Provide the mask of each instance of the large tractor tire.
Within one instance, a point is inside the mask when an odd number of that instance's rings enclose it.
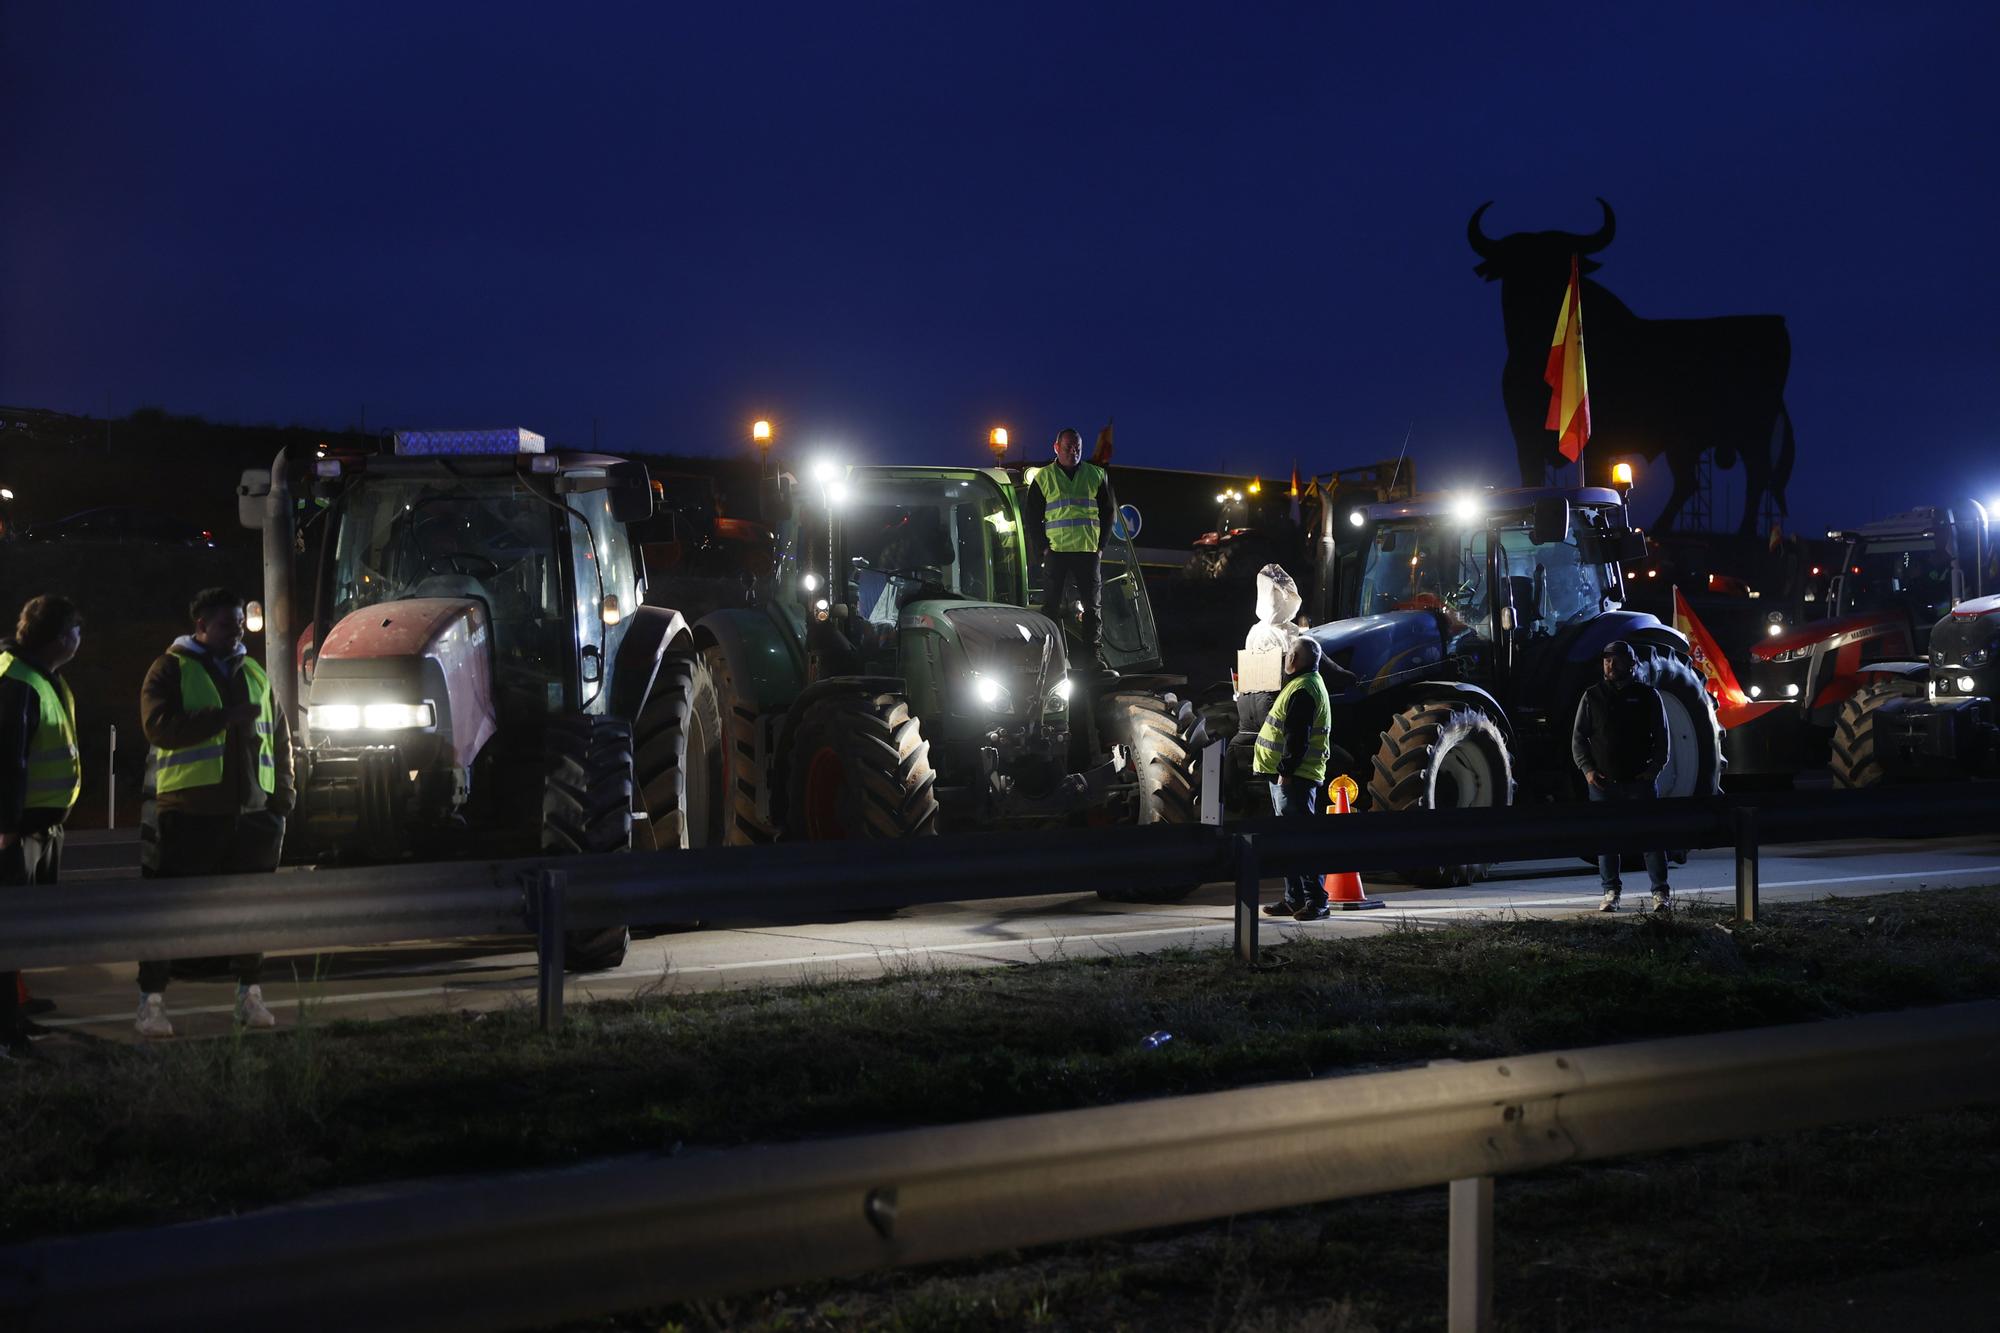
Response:
[[[1659,778],[1658,789],[1661,798],[1710,796],[1720,794],[1725,763],[1723,734],[1714,699],[1705,688],[1700,674],[1684,654],[1668,648],[1640,644],[1634,677],[1659,691],[1667,719],[1670,745],[1668,765]],[[1564,724],[1574,720],[1574,709]]]
[[[1497,723],[1479,708],[1467,704],[1440,701],[1417,704],[1396,715],[1382,735],[1368,786],[1369,808],[1376,811],[1501,807],[1512,804],[1514,785],[1511,757],[1505,738]],[[1410,867],[1398,872],[1410,882],[1425,887],[1473,884],[1486,876],[1488,863],[1471,864]]]
[[[1904,679],[1889,679],[1861,688],[1844,703],[1838,713],[1830,746],[1830,768],[1837,787],[1858,788],[1884,784],[1890,778],[1881,760],[1876,727],[1884,710],[1898,707],[1901,701],[1925,698],[1924,684]]]
[[[809,840],[882,839],[936,835],[938,828],[936,777],[919,723],[901,694],[833,693],[812,704],[800,721],[791,751],[786,831],[789,837]]]
[[[718,812],[722,844],[745,845],[771,841],[774,833],[759,817],[757,795],[766,782],[757,760],[756,709],[740,687],[728,654],[720,644],[712,644],[701,650],[701,661],[707,668],[717,697],[720,720],[720,808]]]
[[[729,806],[723,775],[723,726],[719,696],[708,663],[700,656],[675,654],[663,659],[654,686],[635,723],[634,775],[642,820],[635,821],[633,845],[639,850],[684,849],[721,845]]]
[[[1096,707],[1096,721],[1101,744],[1124,746],[1137,787],[1137,824],[1185,824],[1197,822],[1199,797],[1192,756],[1171,703],[1150,693],[1112,691],[1101,697]],[[1201,885],[1196,881],[1136,889],[1098,889],[1099,898],[1120,902],[1179,902]]]
[[[623,720],[592,715],[571,715],[551,720],[544,733],[548,765],[543,804],[541,844],[544,852],[565,855],[597,855],[631,850],[634,824],[633,737],[631,726]],[[598,930],[569,932],[564,949],[565,970],[576,972],[607,970],[622,965],[630,940],[629,926],[619,925]]]

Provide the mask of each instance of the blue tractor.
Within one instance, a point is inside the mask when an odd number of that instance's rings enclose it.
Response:
[[[1428,495],[1324,513],[1314,553],[1310,635],[1322,647],[1334,713],[1331,775],[1343,772],[1357,781],[1363,810],[1505,806],[1519,800],[1582,800],[1586,792],[1569,756],[1569,736],[1581,694],[1600,677],[1603,645],[1622,638],[1638,652],[1640,677],[1662,691],[1673,755],[1660,784],[1663,797],[1719,793],[1723,760],[1715,704],[1691,660],[1686,637],[1652,615],[1626,609],[1621,562],[1644,552],[1643,536],[1631,529],[1618,491],[1588,487],[1517,489]],[[1204,718],[1210,736],[1236,726],[1227,761],[1227,789],[1252,802],[1262,785],[1249,779],[1254,731],[1270,700],[1245,695]],[[1484,876],[1483,864],[1413,868],[1407,876],[1424,884],[1470,883]]]

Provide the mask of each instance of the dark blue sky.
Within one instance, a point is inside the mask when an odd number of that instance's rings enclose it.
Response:
[[[1115,5],[73,5],[19,0],[0,11],[0,402],[99,413],[150,404],[231,421],[386,425],[517,424],[608,446],[722,450],[755,414],[776,416],[793,446],[825,442],[858,457],[976,461],[996,420],[1042,446],[1058,425],[1118,419],[1120,461],[1279,472],[1392,458],[1408,429],[1425,483],[1512,481],[1513,454],[1501,408],[1499,291],[1474,277],[1464,222],[1489,197],[1488,232],[1596,226],[1598,194],[1620,215],[1599,279],[1643,316],[1783,313],[1795,347],[1788,399],[1800,441],[1792,510],[1806,529],[1948,494],[2000,494],[2000,171],[1995,168],[2000,5],[1795,4],[1644,6]]]

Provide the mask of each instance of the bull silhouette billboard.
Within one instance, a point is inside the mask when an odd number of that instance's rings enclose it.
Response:
[[[1783,399],[1790,358],[1789,336],[1782,316],[1760,315],[1689,319],[1641,319],[1599,283],[1585,279],[1582,302],[1593,432],[1584,456],[1605,461],[1620,454],[1665,459],[1673,478],[1673,491],[1652,527],[1667,531],[1698,487],[1701,456],[1712,449],[1717,468],[1743,463],[1746,489],[1740,531],[1754,532],[1760,505],[1768,492],[1781,512],[1795,454],[1794,429]],[[1544,485],[1548,467],[1565,462],[1556,451],[1556,434],[1545,427],[1550,392],[1544,376],[1555,321],[1575,254],[1585,275],[1601,266],[1589,257],[1609,245],[1616,231],[1614,210],[1601,197],[1602,226],[1589,235],[1553,230],[1491,238],[1482,233],[1481,220],[1491,201],[1471,214],[1467,239],[1480,258],[1475,273],[1500,285],[1507,354],[1501,385],[1524,485]]]

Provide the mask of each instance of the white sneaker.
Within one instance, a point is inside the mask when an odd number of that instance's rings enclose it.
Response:
[[[239,991],[235,1011],[236,1022],[248,1027],[259,1028],[274,1028],[277,1024],[276,1018],[264,1002],[260,985],[252,985]]]
[[[174,1034],[173,1027],[165,1011],[164,998],[161,993],[148,993],[142,998],[135,1021],[135,1030],[142,1036],[150,1038],[171,1038]]]

